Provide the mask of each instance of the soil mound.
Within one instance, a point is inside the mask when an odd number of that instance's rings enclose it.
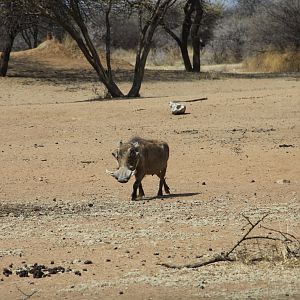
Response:
[[[23,51],[13,52],[11,56],[13,61],[19,60],[23,60],[30,61],[38,63],[45,64],[49,67],[53,67],[55,68],[59,67],[66,68],[91,68],[90,64],[89,64],[84,56],[81,52],[76,46],[68,47],[61,43],[57,40],[53,39],[54,40],[47,40],[40,44],[37,48]],[[132,69],[132,66],[127,62],[121,59],[112,59],[112,67],[116,69]],[[105,66],[105,55],[99,51],[100,58]]]

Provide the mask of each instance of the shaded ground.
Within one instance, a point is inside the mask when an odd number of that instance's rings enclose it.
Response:
[[[300,179],[299,152],[300,132],[299,128],[300,88],[297,75],[274,78],[231,78],[210,73],[200,81],[195,74],[185,78],[178,72],[149,71],[142,92],[143,99],[107,101],[87,101],[97,98],[103,89],[95,82],[89,81],[95,75],[73,69],[60,69],[49,67],[44,74],[38,66],[32,67],[37,73],[33,76],[28,72],[20,71],[18,64],[13,64],[12,77],[0,79],[0,139],[1,143],[0,154],[1,175],[0,190],[0,270],[11,265],[12,271],[23,265],[40,264],[60,266],[73,271],[38,279],[0,275],[0,299],[22,299],[22,291],[28,294],[37,291],[30,299],[201,299],[209,297],[216,299],[231,298],[300,299],[300,273],[299,260],[272,259],[271,252],[265,254],[263,241],[248,246],[269,259],[246,264],[241,262],[217,264],[194,270],[171,270],[158,265],[163,262],[184,263],[195,262],[230,248],[243,233],[243,228],[246,223],[241,214],[246,214],[255,220],[267,212],[272,212],[265,225],[300,236],[299,183]],[[120,139],[126,140],[134,135],[167,140],[171,150],[167,179],[173,195],[156,200],[158,179],[150,176],[143,183],[147,198],[134,202],[129,201],[133,181],[123,186],[105,174],[105,169],[112,169],[116,166],[111,154]],[[187,103],[187,115],[171,116],[168,105],[169,101],[184,101],[204,97],[208,100]],[[123,81],[122,88],[129,89],[129,82]],[[87,260],[91,260],[92,264],[83,264]]]

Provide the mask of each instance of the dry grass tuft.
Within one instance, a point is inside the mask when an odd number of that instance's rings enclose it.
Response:
[[[287,50],[284,53],[275,51],[269,51],[247,59],[244,61],[243,66],[247,71],[251,71],[274,72],[300,72],[300,51]]]
[[[161,66],[174,66],[178,61],[181,62],[181,57],[179,49],[176,46],[176,48],[156,49],[152,49],[149,54],[149,57],[147,63],[148,65]]]
[[[64,46],[65,50],[69,52],[70,53],[72,57],[82,57],[83,55],[78,46],[76,42],[69,34],[65,34],[63,39],[62,44]]]

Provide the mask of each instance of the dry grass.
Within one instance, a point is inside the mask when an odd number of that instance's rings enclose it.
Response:
[[[64,38],[63,39],[62,44],[67,51],[73,56],[71,57],[82,57],[83,55],[78,46],[76,42],[69,34],[65,34]]]
[[[169,48],[165,49],[151,49],[147,60],[147,65],[150,66],[162,66],[160,67],[169,66],[174,66],[180,64],[182,64],[182,61],[179,49],[175,48]],[[120,49],[117,49],[113,50],[112,54],[113,58],[117,59],[121,59],[133,65],[135,64],[136,54],[135,50],[127,50],[119,48]]]
[[[125,61],[133,65],[135,64],[136,54],[134,50],[127,50],[120,48],[119,48],[112,51],[112,55],[113,59],[117,59]]]
[[[179,49],[176,47],[177,48],[157,49],[152,49],[149,54],[148,63],[148,65],[161,66],[173,66],[177,64],[178,62],[182,63],[182,61]]]
[[[283,53],[275,51],[269,51],[262,54],[257,55],[257,56],[246,59],[243,64],[244,68],[248,71],[276,72],[300,72],[300,51],[288,50]]]

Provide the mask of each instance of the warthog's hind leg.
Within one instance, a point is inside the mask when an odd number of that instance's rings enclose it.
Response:
[[[159,197],[163,195],[162,189],[164,186],[164,189],[167,194],[170,194],[170,191],[168,185],[166,183],[165,179],[166,169],[165,169],[161,171],[159,175],[160,180],[159,184],[159,188],[157,196]]]
[[[145,196],[144,189],[143,191],[142,183],[140,183],[139,188],[139,193],[138,197],[141,198]]]
[[[166,182],[164,178],[163,184],[164,188],[166,194],[170,194],[170,190],[169,187]]]

